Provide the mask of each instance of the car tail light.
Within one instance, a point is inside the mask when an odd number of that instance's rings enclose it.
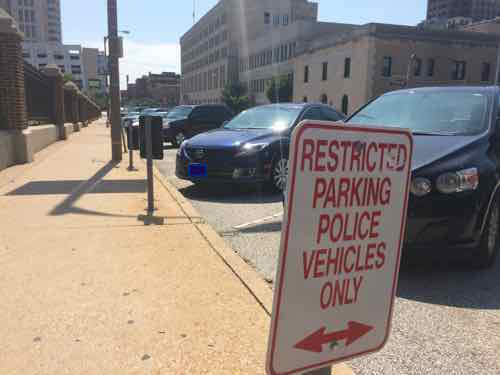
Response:
[[[463,170],[456,172],[445,173],[438,177],[436,184],[437,189],[442,193],[447,194],[456,193],[465,191],[476,190],[479,185],[479,176],[477,168],[471,168],[469,169]]]

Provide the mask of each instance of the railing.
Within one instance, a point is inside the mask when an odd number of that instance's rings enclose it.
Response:
[[[26,107],[27,117],[30,125],[50,122],[52,117],[52,104],[51,100],[52,96],[52,88],[49,80],[37,69],[31,65],[25,62],[24,65],[24,79],[25,87]]]

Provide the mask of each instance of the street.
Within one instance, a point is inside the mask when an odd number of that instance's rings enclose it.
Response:
[[[443,257],[439,261],[423,258],[401,269],[391,336],[386,347],[377,354],[353,360],[349,364],[358,375],[378,374],[500,374],[500,360],[498,353],[500,345],[500,301],[497,290],[500,285],[500,261],[490,270],[482,271],[474,270],[467,261],[453,262]],[[157,167],[167,178],[190,202],[198,211],[206,222],[212,226],[243,259],[257,269],[261,276],[271,283],[274,277],[280,240],[282,203],[280,195],[273,195],[264,190],[252,187],[235,186],[195,187],[191,183],[179,180],[174,175],[176,149],[166,148],[164,160],[157,163]]]

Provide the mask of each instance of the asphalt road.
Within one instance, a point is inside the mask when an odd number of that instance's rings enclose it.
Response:
[[[420,375],[429,374],[500,375],[500,259],[492,270],[480,271],[471,269],[467,260],[453,261],[444,257],[437,259],[423,258],[401,269],[391,337],[385,348],[379,353],[351,361],[350,365],[358,375],[376,374],[399,375],[409,374]],[[169,149],[165,151],[165,160],[156,163],[160,170],[194,206],[208,223],[212,225],[234,250],[258,270],[263,277],[270,281],[274,278],[280,239],[282,206],[281,197],[255,187],[239,187],[224,185],[207,188],[199,188],[174,176],[176,150]]]

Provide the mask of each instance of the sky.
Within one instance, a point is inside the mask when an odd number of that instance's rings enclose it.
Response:
[[[193,0],[118,0],[118,19],[119,29],[130,31],[130,35],[124,35],[125,39],[124,44],[125,56],[120,62],[121,87],[125,88],[126,76],[129,75],[131,82],[149,72],[175,71],[180,73],[180,53],[179,38],[193,25]],[[375,22],[415,25],[425,18],[427,0],[319,0],[319,21],[361,24]],[[63,43],[68,44],[81,44],[87,47],[97,47],[103,50],[103,38],[107,33],[107,0],[62,0]],[[196,0],[196,19],[200,17],[216,4],[218,0]]]

